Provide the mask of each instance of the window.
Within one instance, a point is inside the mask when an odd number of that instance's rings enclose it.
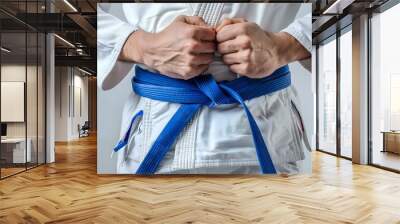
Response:
[[[324,44],[319,46],[318,51],[318,99],[318,145],[318,149],[324,151],[332,153],[336,153],[336,109],[336,76],[337,78],[336,69],[336,40],[334,36],[332,39]]]
[[[352,158],[352,38],[351,25],[342,32],[340,39],[340,154],[345,157]]]
[[[397,170],[400,170],[400,75],[400,64],[398,58],[398,52],[400,52],[400,43],[399,45],[400,34],[396,28],[400,19],[400,6],[399,4],[379,14],[374,14],[371,20],[371,79],[370,118],[371,124],[370,128],[372,145],[371,154],[371,161],[373,164]]]

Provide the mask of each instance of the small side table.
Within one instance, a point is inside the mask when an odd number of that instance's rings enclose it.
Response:
[[[384,131],[380,133],[383,133],[383,148],[382,152],[389,152],[393,153],[400,154],[400,131]]]

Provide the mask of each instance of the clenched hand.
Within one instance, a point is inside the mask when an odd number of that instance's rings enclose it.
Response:
[[[280,67],[294,61],[304,59],[310,57],[310,54],[297,40],[287,33],[283,32],[274,33],[262,30],[257,24],[249,22],[241,18],[226,19],[222,21],[216,29],[207,26],[201,17],[191,16],[178,16],[171,24],[162,31],[158,33],[151,33],[139,30],[130,35],[123,48],[119,57],[120,60],[125,60],[143,64],[161,73],[171,77],[182,79],[189,79],[201,74],[206,70],[213,59],[214,52],[217,50],[222,56],[224,63],[229,66],[230,70],[235,73],[253,78],[261,78],[267,76]]]
[[[162,31],[158,33],[151,33],[140,30],[135,32],[129,37],[124,46],[120,55],[119,59],[131,61],[144,64],[149,67],[156,70],[161,73],[171,77],[182,79],[189,79],[200,74],[206,70],[213,59],[213,55],[216,47],[215,40],[216,35],[214,29],[207,26],[201,17],[191,16],[178,16],[171,24]]]
[[[309,53],[297,40],[287,33],[281,32],[279,33],[267,32],[261,29],[257,24],[249,22],[241,18],[235,18],[231,19],[225,19],[216,29],[217,34],[216,38],[218,43],[218,52],[222,54],[224,63],[228,65],[231,71],[241,75],[253,78],[261,78],[267,76],[280,67],[291,62],[309,57]]]

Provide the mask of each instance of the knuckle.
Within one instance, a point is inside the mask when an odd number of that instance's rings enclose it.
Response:
[[[247,48],[251,46],[251,40],[249,36],[245,35],[244,35],[240,38],[242,38],[241,43],[242,47]]]
[[[245,50],[247,51],[244,51],[243,55],[245,60],[248,61],[252,60],[251,59],[251,52],[249,50]]]
[[[251,73],[251,68],[250,63],[245,63],[244,65],[244,69],[243,69],[246,74],[247,74]]]
[[[224,49],[224,45],[222,44],[218,44],[217,47],[217,51],[220,52]]]
[[[204,61],[208,64],[212,62],[213,56],[211,55],[207,55],[204,57]]]
[[[188,74],[185,74],[183,77],[184,80],[188,80],[192,77]]]
[[[196,56],[190,54],[188,55],[187,56],[187,63],[190,65],[194,64],[194,63],[196,60]]]
[[[185,36],[190,37],[194,37],[196,33],[196,29],[192,26],[188,26],[184,33],[185,33]]]
[[[223,31],[219,30],[221,31],[217,32],[215,38],[217,42],[223,41],[222,40],[223,36],[223,32],[225,31],[221,30]]]
[[[176,17],[175,20],[176,21],[182,20],[184,17],[185,19],[184,15],[180,15]]]
[[[203,21],[202,17],[198,16],[192,16],[194,20],[199,21],[199,22]]]
[[[223,55],[222,58],[222,59],[225,63],[229,62],[229,57],[227,55]]]
[[[184,78],[185,78],[189,79],[193,74],[194,73],[194,69],[190,66],[188,66],[183,69],[183,74]]]
[[[258,25],[255,24],[257,23],[251,22],[247,22],[245,23],[247,28],[250,29]]]
[[[238,45],[236,44],[231,44],[233,45],[230,45],[226,48],[231,52],[233,52],[237,50]]]
[[[251,30],[254,25],[254,23],[250,22],[244,22],[243,25],[243,29],[245,30],[243,30],[245,34],[249,34]]]
[[[245,24],[247,23],[240,23],[239,26],[240,26],[239,29],[240,33],[247,34],[247,28]]]
[[[188,50],[192,50],[196,49],[199,45],[199,43],[195,40],[194,39],[190,39],[187,43],[186,47],[187,47]]]

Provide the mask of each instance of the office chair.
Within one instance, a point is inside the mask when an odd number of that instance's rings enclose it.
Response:
[[[79,138],[83,137],[87,137],[89,134],[90,124],[89,126],[89,121],[85,121],[85,122],[80,128],[80,125],[78,125],[79,137]]]

